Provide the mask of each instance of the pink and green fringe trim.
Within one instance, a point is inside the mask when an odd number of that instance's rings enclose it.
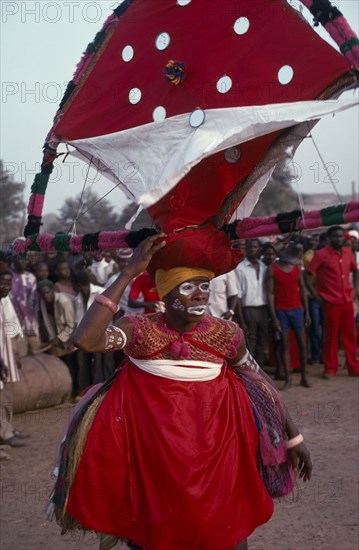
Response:
[[[301,0],[301,3],[310,10],[313,15],[316,22],[320,21],[329,34],[339,47],[341,52],[355,68],[359,69],[359,40],[357,36],[350,26],[345,18],[334,5],[331,4],[329,0]]]
[[[348,203],[329,207],[316,211],[301,212],[297,210],[268,217],[247,218],[228,224],[222,228],[232,240],[241,238],[243,239],[256,238],[328,226],[359,222],[359,202],[353,201]],[[107,249],[134,248],[143,240],[149,236],[155,234],[155,230],[146,228],[139,231],[105,231],[73,236],[69,234],[33,234],[24,241],[19,240],[14,243],[13,248],[17,254],[25,254],[28,250],[49,251],[69,251],[74,253],[87,252],[97,252]]]

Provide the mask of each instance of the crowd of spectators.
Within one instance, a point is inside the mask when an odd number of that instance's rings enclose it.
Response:
[[[346,369],[350,376],[359,376],[358,343],[358,326],[359,322],[358,303],[359,286],[358,267],[359,246],[358,231],[354,230],[348,231],[339,226],[332,226],[328,231],[307,236],[280,238],[263,242],[257,238],[236,243],[244,252],[244,258],[234,271],[218,278],[211,282],[209,313],[238,322],[245,334],[248,347],[260,366],[272,373],[273,367],[275,379],[284,381],[283,389],[290,388],[293,372],[300,373],[300,384],[307,389],[311,386],[308,376],[308,364],[324,364],[322,378],[328,380],[338,373],[339,365],[338,346],[340,340],[346,357]]]
[[[355,333],[355,319],[358,325],[358,280],[357,263],[359,251],[358,231],[349,232],[336,225],[325,232],[304,237],[281,237],[263,242],[259,239],[239,240],[233,244],[243,250],[244,258],[234,271],[211,281],[208,314],[236,321],[244,331],[249,349],[260,366],[269,369],[276,379],[284,381],[283,389],[290,388],[292,371],[298,370],[301,376],[300,384],[309,389],[308,364],[324,363],[323,378],[328,380],[338,372],[338,342],[340,336],[346,357],[346,365],[349,375],[359,375],[358,337]],[[0,260],[1,397],[8,403],[12,400],[5,393],[11,384],[19,379],[18,356],[48,353],[60,357],[68,367],[72,382],[71,398],[75,403],[87,386],[106,380],[112,374],[122,359],[122,352],[86,353],[73,345],[72,336],[76,327],[97,296],[116,279],[132,255],[131,249],[105,250],[100,257],[60,252],[28,252],[27,257],[9,257],[2,253]],[[131,313],[162,311],[163,307],[149,273],[143,272],[127,290],[120,301],[117,317]],[[22,446],[27,434],[15,433],[11,426],[11,411],[3,411],[0,429],[0,444],[9,443],[13,446]]]

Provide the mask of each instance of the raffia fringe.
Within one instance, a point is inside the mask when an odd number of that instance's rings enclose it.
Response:
[[[71,516],[66,511],[66,506],[71,486],[73,482],[77,468],[79,464],[87,437],[95,417],[107,393],[104,393],[96,398],[94,402],[90,406],[76,431],[73,435],[70,443],[69,454],[70,459],[67,465],[65,478],[66,494],[66,501],[63,509],[56,509],[56,516],[57,522],[62,528],[62,532],[78,530],[88,531]]]

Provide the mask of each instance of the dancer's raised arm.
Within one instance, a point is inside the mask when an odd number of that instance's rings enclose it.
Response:
[[[160,234],[149,237],[141,243],[135,251],[130,261],[112,285],[101,294],[96,297],[95,301],[91,306],[81,321],[74,334],[74,342],[76,346],[88,352],[102,352],[124,347],[125,344],[130,342],[132,337],[132,324],[125,318],[116,323],[117,327],[122,330],[118,332],[116,342],[112,337],[117,335],[110,334],[111,338],[109,342],[109,332],[106,330],[117,310],[117,306],[127,285],[137,276],[146,269],[153,255],[167,244],[163,240],[166,234]]]

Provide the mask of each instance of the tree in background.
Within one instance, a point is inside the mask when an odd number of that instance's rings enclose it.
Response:
[[[25,185],[24,183],[15,182],[13,177],[6,169],[2,160],[0,160],[0,231],[1,247],[9,246],[15,238],[21,236],[25,222],[26,211],[25,210],[25,203],[23,198]]]
[[[54,233],[59,232],[66,232],[71,231],[76,219],[76,233],[80,234],[107,230],[110,231],[121,229],[119,225],[119,216],[114,212],[114,208],[107,199],[102,199],[100,202],[98,195],[91,191],[87,191],[84,195],[81,202],[81,194],[74,198],[67,198],[60,209],[60,213],[56,220],[49,225],[49,231]]]
[[[258,202],[252,214],[253,217],[269,216],[277,214],[281,212],[288,212],[299,208],[299,201],[297,193],[292,188],[291,184],[295,181],[296,177],[291,166],[286,160],[277,165],[269,182],[262,192]]]
[[[131,230],[138,230],[144,228],[149,228],[153,227],[153,221],[146,210],[142,209],[131,225]],[[119,220],[119,230],[124,230],[126,225],[133,216],[134,216],[138,209],[138,205],[135,203],[130,203],[123,209],[120,215]]]

